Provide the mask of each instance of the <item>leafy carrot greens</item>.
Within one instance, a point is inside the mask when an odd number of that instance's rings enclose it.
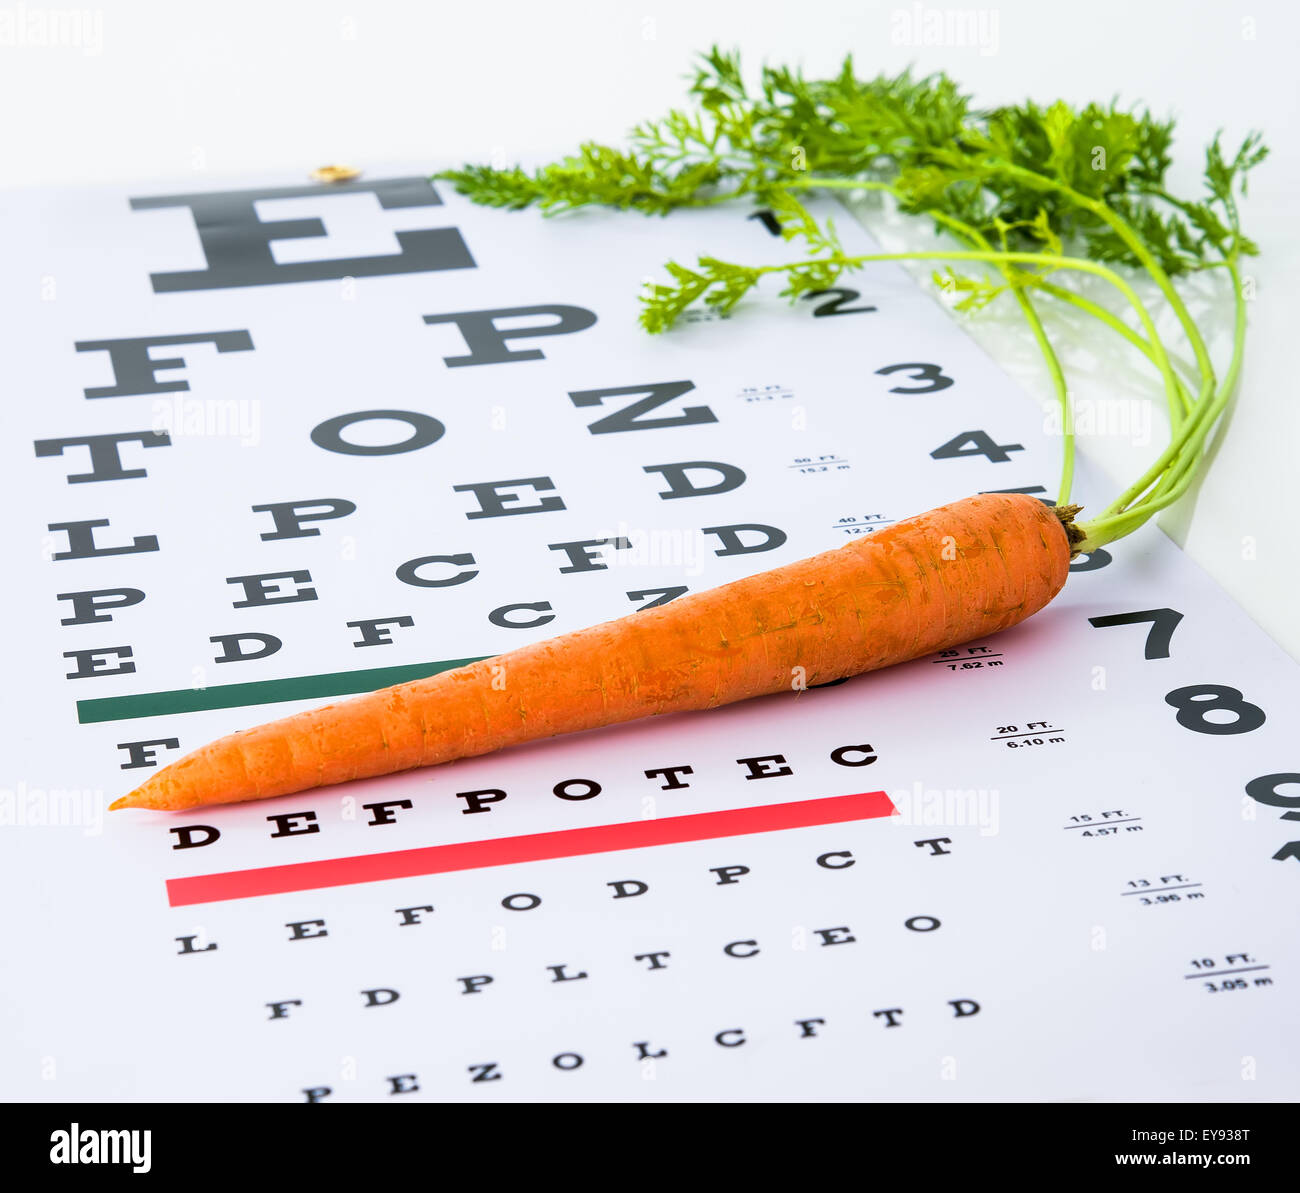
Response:
[[[697,303],[727,313],[769,275],[778,275],[789,299],[830,287],[844,274],[880,259],[946,262],[936,281],[957,295],[957,309],[976,310],[1006,295],[1018,305],[1046,361],[1062,416],[1064,452],[1058,505],[1069,503],[1075,447],[1066,377],[1038,311],[1041,301],[1067,304],[1091,316],[1145,356],[1161,374],[1171,425],[1170,443],[1148,470],[1095,518],[1079,523],[1078,551],[1089,552],[1132,531],[1185,493],[1239,377],[1246,329],[1246,294],[1239,265],[1258,248],[1242,233],[1236,200],[1246,193],[1247,175],[1268,153],[1254,132],[1229,154],[1217,136],[1205,151],[1204,193],[1194,199],[1173,195],[1164,181],[1172,161],[1173,122],[1111,104],[1021,104],[982,110],[943,74],[857,77],[851,59],[830,79],[811,80],[785,67],[764,67],[756,90],[746,85],[738,55],[714,49],[701,59],[688,92],[694,104],[633,128],[626,149],[585,142],[575,154],[535,170],[470,165],[438,174],[476,202],[515,210],[535,206],[549,215],[593,204],[664,216],[676,209],[747,200],[773,213],[785,240],[802,248],[802,257],[780,265],[751,266],[704,256],[692,266],[667,262],[668,282],[649,285],[642,297],[641,324],[651,334],[666,331]],[[928,218],[965,248],[861,255],[845,253],[831,220],[818,221],[804,204],[803,195],[816,191],[887,192],[904,212]],[[1226,272],[1235,309],[1231,359],[1220,374],[1174,280],[1212,269]],[[1134,270],[1150,278],[1196,361],[1188,377],[1181,376],[1149,310],[1129,282]],[[1108,282],[1132,319],[1064,284],[1072,272]]]

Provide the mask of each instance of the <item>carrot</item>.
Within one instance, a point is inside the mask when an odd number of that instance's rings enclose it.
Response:
[[[164,768],[110,808],[177,809],[271,797],[486,753],[523,742],[678,711],[705,709],[795,687],[797,676],[808,686],[867,672],[998,632],[1039,611],[1065,584],[1072,547],[1071,508],[1059,512],[1024,494],[983,494],[943,506],[816,556],[444,673],[301,713],[222,738]]]

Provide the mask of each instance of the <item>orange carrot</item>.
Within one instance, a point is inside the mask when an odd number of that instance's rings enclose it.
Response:
[[[796,674],[809,686],[866,672],[999,632],[1040,610],[1065,583],[1073,540],[1069,510],[1058,513],[1025,494],[984,494],[937,508],[817,556],[440,674],[304,712],[222,738],[166,767],[110,806],[170,809],[261,799],[486,753],[514,744],[659,714],[709,708],[793,687]]]

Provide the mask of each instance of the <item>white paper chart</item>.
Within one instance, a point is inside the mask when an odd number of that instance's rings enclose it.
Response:
[[[793,308],[770,291],[726,319],[702,318],[654,339],[635,326],[637,286],[671,258],[780,262],[793,250],[742,209],[682,213],[665,220],[594,211],[557,219],[480,209],[408,168],[325,189],[284,176],[221,186],[10,192],[3,228],[8,544],[2,832],[3,1096],[13,1099],[355,1101],[975,1099],[1289,1099],[1300,1095],[1296,1009],[1300,807],[1295,665],[1154,527],[1075,564],[1063,594],[1048,609],[1006,634],[848,682],[604,731],[273,801],[171,814],[103,809],[157,767],[234,729],[512,648],[810,555],[947,501],[993,489],[1054,496],[1060,445],[1037,408],[899,268],[881,264]],[[1076,499],[1094,506],[1111,495],[1084,469]],[[841,217],[845,243],[870,251],[868,236]]]

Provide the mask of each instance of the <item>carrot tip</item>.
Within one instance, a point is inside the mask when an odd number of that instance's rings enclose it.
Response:
[[[114,801],[109,805],[108,810],[117,810],[123,808],[135,806],[131,793]]]

